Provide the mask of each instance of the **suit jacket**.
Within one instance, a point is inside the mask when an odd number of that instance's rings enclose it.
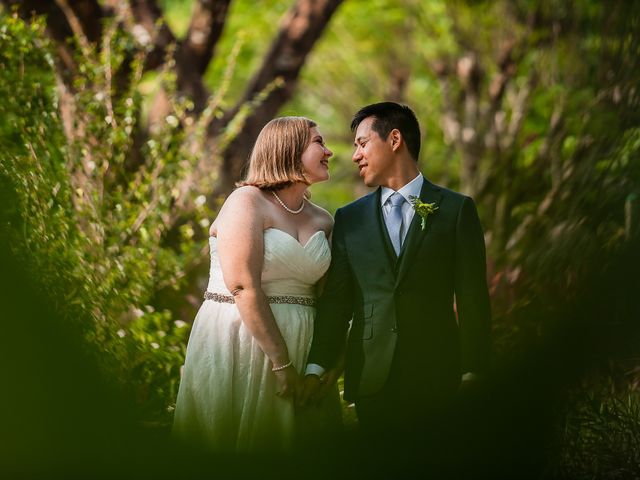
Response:
[[[421,229],[421,218],[415,213],[398,258],[394,252],[383,218],[380,203],[380,188],[337,211],[333,233],[332,258],[324,291],[319,300],[309,361],[330,369],[335,364],[347,340],[344,399],[356,401],[359,397],[373,395],[384,387],[392,370],[405,378],[407,389],[413,384],[434,391],[443,386],[457,385],[462,372],[482,372],[488,364],[490,329],[490,306],[486,278],[485,246],[482,230],[473,199],[433,184],[425,179],[420,196],[423,202],[436,204],[439,208],[427,218],[425,230]],[[454,312],[454,298],[458,316]]]

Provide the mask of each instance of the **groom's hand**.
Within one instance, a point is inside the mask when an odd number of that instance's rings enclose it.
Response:
[[[343,371],[342,366],[338,366],[325,372],[321,377],[320,380],[321,385],[319,393],[317,395],[318,399],[323,398],[335,388],[335,385],[341,375]]]
[[[478,390],[479,377],[476,373],[466,372],[462,377],[461,382],[458,389],[458,395],[463,398],[466,397],[468,398],[476,394]]]
[[[305,376],[302,384],[302,392],[298,396],[298,406],[303,407],[310,403],[316,400],[320,391],[321,383],[320,377],[314,374],[310,374]]]

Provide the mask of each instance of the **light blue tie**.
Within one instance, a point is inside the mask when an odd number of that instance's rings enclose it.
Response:
[[[406,199],[401,194],[394,192],[388,199],[391,205],[390,211],[387,217],[387,227],[392,244],[397,255],[399,255],[402,243],[402,239],[401,232],[403,220],[402,207]]]

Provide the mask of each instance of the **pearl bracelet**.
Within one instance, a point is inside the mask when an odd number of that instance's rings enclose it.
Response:
[[[289,362],[283,365],[279,366],[276,367],[275,365],[272,369],[273,373],[274,372],[280,371],[285,369],[288,368],[294,364],[292,363],[294,362],[290,361]]]

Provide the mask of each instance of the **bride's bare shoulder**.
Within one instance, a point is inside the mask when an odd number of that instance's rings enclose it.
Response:
[[[264,195],[263,191],[257,187],[249,185],[245,185],[247,186],[242,186],[235,189],[229,194],[225,203],[231,201],[245,200],[246,201],[255,201],[259,199],[263,199]]]
[[[310,202],[314,212],[314,216],[318,225],[319,229],[323,230],[329,235],[333,228],[334,221],[332,215],[325,209],[321,207],[316,204]]]
[[[226,210],[248,210],[248,213],[256,209],[261,209],[266,204],[265,199],[264,192],[258,188],[253,186],[242,186],[231,192],[223,204],[220,213],[222,213]]]
[[[223,204],[215,220],[210,229],[210,234],[214,236],[219,227],[230,222],[236,223],[251,222],[262,220],[264,216],[264,210],[266,203],[263,192],[259,188],[252,186],[242,186],[231,192]]]

